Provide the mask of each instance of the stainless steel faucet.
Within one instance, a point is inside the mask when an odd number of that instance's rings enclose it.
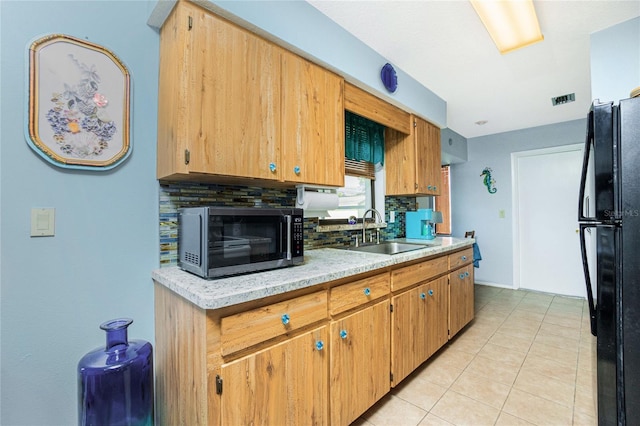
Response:
[[[363,215],[362,218],[362,242],[365,243],[366,241],[366,234],[365,223],[366,225],[365,219],[366,215],[370,212],[374,212],[377,217],[377,221],[378,219],[381,224],[383,222],[380,213],[375,209],[373,208],[369,208],[371,209],[366,210]],[[376,218],[374,216],[374,223],[378,223],[379,222],[375,222]]]

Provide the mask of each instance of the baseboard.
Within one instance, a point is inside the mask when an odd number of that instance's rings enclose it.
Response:
[[[508,285],[497,283],[485,281],[478,280],[474,280],[474,284],[486,285],[487,286],[503,288],[511,289],[515,289],[512,285]]]

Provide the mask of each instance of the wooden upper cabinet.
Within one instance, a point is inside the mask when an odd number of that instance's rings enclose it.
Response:
[[[416,167],[416,181],[418,186],[417,193],[432,195],[438,195],[440,190],[441,145],[440,138],[440,129],[424,120],[418,117],[414,117],[415,123],[414,127],[415,133],[416,155],[417,166]]]
[[[284,52],[282,56],[282,172],[284,181],[333,186],[344,186],[344,155],[345,147],[343,79],[332,73],[292,53]]]
[[[417,189],[415,179],[416,170],[415,151],[415,146],[412,135],[405,134],[390,128],[385,128],[385,151],[386,195],[398,195],[415,194]]]
[[[235,180],[250,179],[335,186],[344,186],[344,82],[342,78],[190,2],[179,2],[161,30],[159,89],[158,162],[157,177],[161,179],[218,180],[229,178]]]
[[[385,132],[385,159],[386,181],[386,195],[438,195],[440,191],[440,164],[441,160],[440,145],[440,129],[424,120],[414,115],[412,133],[407,135],[392,129],[387,128]]]
[[[190,3],[180,2],[161,30],[160,86],[159,95],[158,178],[166,178],[188,173],[209,174],[267,179],[280,179],[278,172],[269,167],[272,162],[275,166],[280,162],[281,64],[282,49]]]

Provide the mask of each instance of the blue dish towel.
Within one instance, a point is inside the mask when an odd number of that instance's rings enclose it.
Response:
[[[479,268],[479,261],[483,259],[482,258],[479,247],[477,243],[473,243],[473,263],[475,268]]]

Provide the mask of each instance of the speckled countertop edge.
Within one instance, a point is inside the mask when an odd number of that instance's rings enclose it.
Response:
[[[297,266],[212,280],[206,280],[184,271],[177,267],[162,268],[152,271],[152,278],[158,283],[168,288],[203,309],[217,309],[288,292],[383,268],[418,259],[464,248],[473,244],[474,240],[449,237],[439,237],[430,241],[407,239],[393,240],[398,241],[430,244],[426,248],[394,255],[374,254],[330,248],[305,251],[304,264]]]

